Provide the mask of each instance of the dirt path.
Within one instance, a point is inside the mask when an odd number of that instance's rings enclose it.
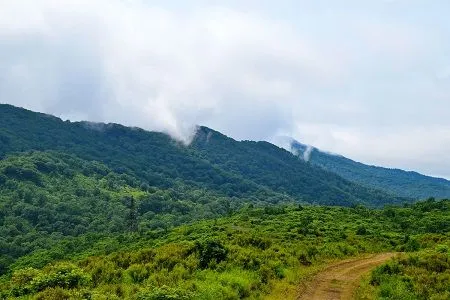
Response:
[[[395,253],[382,253],[363,258],[342,261],[328,267],[316,275],[311,282],[307,283],[299,289],[299,296],[296,300],[348,300],[353,299],[353,294],[359,285],[360,280],[362,276],[370,271],[377,266],[383,263],[396,255]]]

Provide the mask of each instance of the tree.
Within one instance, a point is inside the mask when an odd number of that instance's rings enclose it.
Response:
[[[138,215],[136,201],[133,196],[127,196],[123,198],[123,202],[127,208],[128,210],[126,216],[126,226],[130,232],[136,232],[138,229]]]

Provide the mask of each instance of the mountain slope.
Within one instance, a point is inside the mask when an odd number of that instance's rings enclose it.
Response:
[[[297,152],[300,157],[308,156],[308,160],[311,164],[337,174],[348,180],[352,181],[365,186],[385,191],[403,197],[418,199],[424,199],[429,197],[444,198],[450,197],[450,181],[440,178],[436,178],[423,175],[416,172],[409,172],[398,169],[392,169],[367,165],[360,163],[339,155],[333,155],[305,145],[293,140],[291,145],[294,152]]]
[[[267,203],[274,203],[282,201],[306,201],[311,203],[341,205],[364,204],[374,206],[405,201],[389,194],[359,186],[336,175],[305,163],[286,151],[265,142],[239,142],[204,127],[199,129],[199,133],[191,146],[184,146],[163,133],[151,132],[115,124],[94,124],[83,122],[65,122],[55,117],[37,113],[7,105],[0,105],[0,156],[12,152],[19,152],[31,150],[54,150],[72,154],[82,159],[99,161],[118,174],[124,173],[137,178],[146,184],[160,188],[173,187],[177,182],[213,191],[227,197],[252,198]]]
[[[350,205],[356,203],[365,203],[371,205],[380,205],[404,201],[405,200],[373,189],[365,188],[344,179],[335,174],[310,165],[299,159],[287,151],[267,142],[258,142],[246,141],[238,142],[215,131],[206,127],[200,127],[192,143],[192,147],[199,151],[203,157],[215,165],[229,172],[240,175],[262,185],[267,186],[276,192],[283,193],[310,203]]]
[[[5,272],[10,264],[20,257],[36,250],[43,250],[68,237],[75,237],[88,234],[104,236],[114,235],[130,232],[144,232],[150,230],[165,230],[172,226],[225,215],[249,203],[256,205],[260,204],[256,199],[234,198],[225,197],[212,191],[180,183],[168,189],[152,187],[144,184],[137,178],[127,174],[117,174],[102,163],[86,161],[71,155],[54,152],[36,152],[22,153],[18,155],[9,155],[6,159],[0,160],[0,275]]]
[[[247,205],[264,206],[280,203],[305,203],[341,205],[349,206],[357,204],[376,206],[401,202],[405,200],[374,190],[362,187],[324,170],[306,163],[287,151],[265,142],[239,142],[205,127],[200,127],[191,146],[184,146],[164,134],[113,124],[95,124],[83,122],[65,122],[55,117],[5,105],[0,106],[0,273],[5,273],[16,260],[32,252],[47,249],[62,241],[67,241],[71,248],[91,247],[95,240],[123,234],[128,232],[143,233],[152,230],[166,230],[170,227],[229,214]],[[57,251],[41,261],[58,259],[61,252]],[[69,239],[85,236],[82,243],[72,244]]]
[[[117,173],[132,175],[148,185],[163,188],[173,187],[178,182],[215,191],[228,196],[244,197],[257,195],[269,202],[277,202],[288,198],[277,194],[244,178],[226,172],[197,157],[190,148],[178,143],[165,134],[157,132],[150,132],[135,128],[131,128],[116,124],[102,124],[82,122],[65,122],[55,117],[44,114],[37,113],[7,105],[0,105],[0,158],[8,153],[35,150],[41,151],[52,150],[71,154],[88,161],[100,161]]]

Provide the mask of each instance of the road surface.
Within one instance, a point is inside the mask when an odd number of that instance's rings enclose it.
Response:
[[[319,272],[309,283],[304,284],[299,289],[299,295],[297,300],[348,300],[353,299],[354,292],[358,288],[361,277],[369,272],[374,268],[390,259],[396,255],[395,253],[382,253],[363,258],[354,259],[342,261],[332,265]]]

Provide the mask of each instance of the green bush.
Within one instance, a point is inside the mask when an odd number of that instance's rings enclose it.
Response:
[[[377,296],[381,299],[418,299],[422,300],[435,299],[449,299],[450,293],[450,254],[432,250],[428,250],[412,254],[401,258],[397,258],[375,269],[371,274],[370,284],[375,287]]]
[[[223,261],[227,258],[228,251],[219,241],[213,240],[209,240],[202,243],[196,243],[196,250],[198,251],[199,259],[199,264],[200,268],[207,268],[211,262],[219,263]]]
[[[134,264],[129,267],[126,272],[131,279],[132,281],[132,283],[141,283],[150,276],[150,273],[148,269],[144,266],[139,264]]]
[[[187,300],[194,299],[195,294],[191,292],[184,290],[175,288],[171,288],[166,286],[161,286],[163,287],[155,288],[149,291],[142,291],[135,297],[139,300]]]
[[[39,271],[32,268],[16,271],[13,275],[11,281],[13,285],[12,292],[13,296],[20,296],[39,292],[51,288],[72,289],[88,285],[91,281],[90,275],[85,274],[79,267],[69,263],[62,263],[50,267],[42,271]]]

